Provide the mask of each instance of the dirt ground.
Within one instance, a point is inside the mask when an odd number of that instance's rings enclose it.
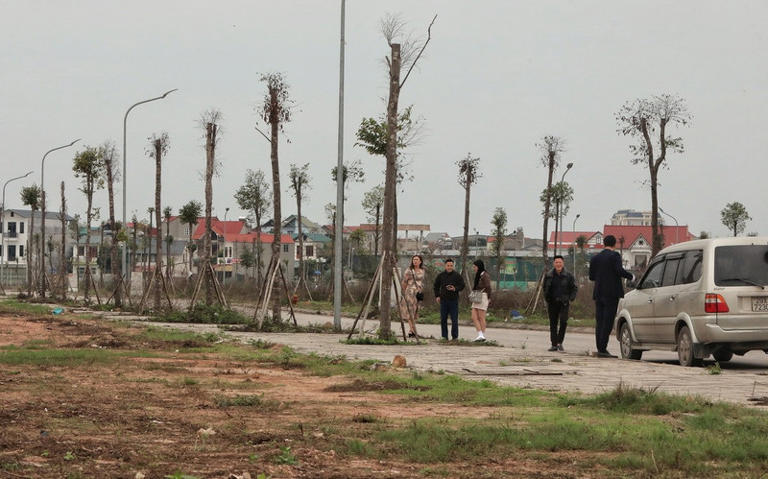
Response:
[[[556,453],[544,458],[529,455],[444,464],[422,464],[369,458],[351,453],[346,445],[349,436],[364,437],[376,428],[397,427],[415,418],[440,417],[488,419],[494,409],[419,402],[357,385],[349,376],[318,377],[272,364],[236,361],[218,354],[178,352],[179,348],[199,346],[193,342],[152,340],[140,335],[142,329],[71,316],[0,315],[0,354],[16,346],[28,348],[86,350],[131,354],[108,361],[93,360],[65,366],[53,364],[0,363],[0,478],[120,477],[131,478],[197,477],[226,478],[244,477],[301,478],[520,477],[556,478],[591,477],[593,472],[575,467],[571,453]],[[233,404],[238,398],[251,398],[262,395],[257,404]]]

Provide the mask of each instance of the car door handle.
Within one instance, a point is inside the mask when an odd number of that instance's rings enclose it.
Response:
[[[670,296],[669,299],[669,301],[674,301],[676,300],[676,296]]]
[[[653,303],[653,299],[651,298],[650,298],[646,301],[649,303]]]

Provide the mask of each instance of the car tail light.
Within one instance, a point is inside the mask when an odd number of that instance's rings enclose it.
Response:
[[[729,312],[729,308],[724,298],[719,294],[705,294],[705,313],[725,313]]]

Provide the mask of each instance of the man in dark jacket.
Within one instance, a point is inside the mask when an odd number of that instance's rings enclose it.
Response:
[[[564,351],[562,344],[563,342],[567,324],[570,302],[574,300],[578,289],[573,275],[564,269],[564,258],[560,255],[554,256],[554,268],[545,275],[543,288],[544,296],[546,301],[550,323],[550,336],[552,345],[548,351]]]
[[[622,258],[615,250],[616,239],[612,234],[604,237],[604,250],[591,258],[589,269],[589,279],[594,281],[594,288],[593,297],[596,307],[596,344],[598,357],[617,357],[607,352],[607,345],[613,326],[618,305],[619,299],[624,297],[624,291],[621,281],[622,277],[632,280],[634,276],[622,267]]]
[[[455,340],[459,337],[458,316],[458,302],[459,292],[465,288],[465,284],[461,275],[454,270],[454,261],[450,258],[445,261],[445,271],[441,272],[436,278],[434,282],[434,294],[437,302],[440,306],[441,328],[441,334],[443,339],[448,340],[447,318],[450,313],[451,319],[451,339]]]

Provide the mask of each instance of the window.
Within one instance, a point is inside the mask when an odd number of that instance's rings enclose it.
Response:
[[[19,257],[24,257],[24,247],[23,245],[19,245]]]
[[[701,276],[701,272],[703,253],[701,250],[687,251],[681,262],[677,272],[677,276],[675,284],[688,284],[698,282]]]
[[[762,285],[768,285],[768,246],[764,245],[737,245],[715,247],[715,285],[720,286],[742,286],[754,283]]]
[[[283,254],[284,253],[288,253],[289,251],[289,246],[288,244],[284,244],[282,247]]]
[[[25,223],[23,222],[19,222],[19,232],[20,234],[24,234],[25,230]]]
[[[642,280],[638,288],[639,289],[646,289],[659,287],[661,284],[662,276],[664,268],[664,262],[663,258],[662,258],[651,265]]]
[[[16,246],[14,245],[8,245],[8,261],[14,261],[17,259],[16,254]]]
[[[682,256],[678,255],[674,257],[668,256],[666,260],[666,265],[665,267],[661,286],[664,287],[671,286],[675,285],[675,281],[678,272],[679,266],[682,260]]]
[[[305,247],[305,256],[310,257],[314,256],[314,247],[313,245],[309,245]]]

